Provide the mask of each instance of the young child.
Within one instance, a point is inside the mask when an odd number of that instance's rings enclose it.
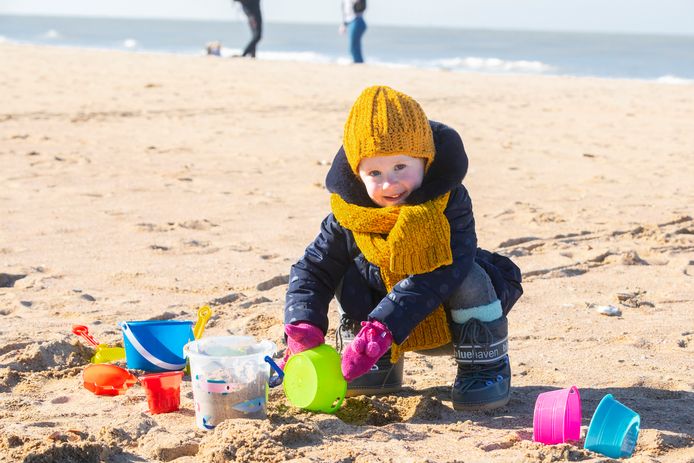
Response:
[[[491,409],[505,405],[509,401],[511,373],[507,352],[507,313],[522,293],[520,271],[508,258],[478,249],[470,197],[461,183],[467,171],[467,159],[460,136],[448,126],[428,120],[417,101],[384,85],[365,88],[352,107],[344,129],[343,146],[337,153],[326,179],[333,211],[323,220],[319,234],[291,270],[285,308],[285,330],[288,346],[284,362],[292,355],[323,343],[328,326],[328,305],[335,295],[343,318],[336,337],[350,343],[342,351],[342,372],[348,383],[348,395],[386,393],[401,389],[404,352],[450,346],[458,366],[452,390],[452,400],[455,410]]]

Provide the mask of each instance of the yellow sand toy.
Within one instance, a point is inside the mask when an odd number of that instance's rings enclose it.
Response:
[[[195,340],[200,339],[203,333],[206,326],[207,321],[211,318],[212,314],[212,309],[208,306],[203,306],[198,309],[197,315],[198,317],[193,329],[193,333]],[[185,374],[190,374],[190,362],[188,362],[184,370]]]
[[[195,339],[199,339],[202,335],[204,331],[207,321],[212,317],[212,311],[209,306],[204,306],[199,308],[197,314],[198,318],[193,328],[193,334]]]
[[[90,345],[95,348],[95,354],[90,358],[91,363],[98,364],[121,360],[126,358],[124,347],[110,347],[106,344],[100,344],[89,334],[88,327],[83,325],[74,325],[72,328],[72,333],[81,337]]]

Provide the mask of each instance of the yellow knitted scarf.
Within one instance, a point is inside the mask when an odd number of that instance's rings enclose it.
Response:
[[[390,292],[394,285],[409,275],[427,273],[443,265],[452,264],[452,254],[450,244],[450,225],[444,213],[450,193],[447,193],[432,200],[419,205],[390,206],[381,208],[365,207],[347,203],[337,194],[331,194],[331,208],[340,225],[352,231],[357,245],[368,261],[379,267],[386,289]],[[439,305],[430,315],[417,325],[409,337],[401,345],[393,344],[391,351],[391,362],[395,363],[405,351],[410,351],[435,348],[447,344],[451,339],[450,331],[443,306]]]

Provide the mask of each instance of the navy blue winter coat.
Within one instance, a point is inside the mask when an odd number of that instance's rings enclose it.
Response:
[[[431,121],[436,151],[436,155],[419,188],[411,193],[406,200],[407,204],[420,204],[451,191],[449,201],[444,212],[450,223],[453,262],[428,273],[412,275],[396,284],[388,294],[382,280],[379,268],[366,260],[357,246],[352,232],[340,225],[332,213],[323,220],[319,235],[307,248],[304,255],[291,269],[285,307],[285,323],[310,322],[326,332],[328,327],[328,307],[338,285],[348,272],[358,272],[372,294],[376,294],[375,306],[371,306],[358,318],[379,320],[390,329],[396,343],[401,344],[422,320],[447,299],[466,277],[475,260],[489,274],[506,315],[522,293],[520,271],[508,258],[478,249],[471,200],[466,189],[461,183],[467,171],[468,163],[461,138],[455,130],[443,124]],[[338,194],[348,203],[369,207],[378,207],[371,201],[361,180],[352,172],[343,149],[339,149],[326,179],[326,186],[330,192]],[[342,309],[349,312],[349,306]]]

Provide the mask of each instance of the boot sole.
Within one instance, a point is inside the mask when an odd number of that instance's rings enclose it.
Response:
[[[490,410],[502,407],[508,404],[510,400],[510,395],[496,401],[484,403],[462,403],[452,402],[454,410],[459,411],[483,411]]]
[[[348,389],[346,393],[345,397],[352,397],[364,395],[385,395],[392,394],[398,392],[402,390],[402,386],[393,386],[391,387],[380,387],[368,388]]]

